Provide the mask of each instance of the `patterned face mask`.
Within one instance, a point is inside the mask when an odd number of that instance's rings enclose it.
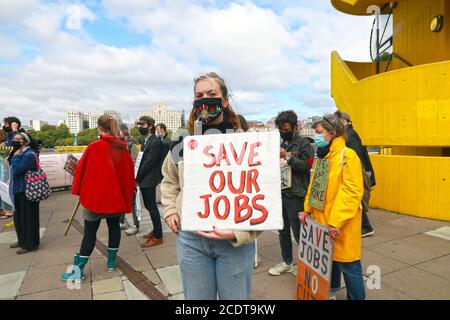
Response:
[[[201,119],[204,124],[207,124],[217,119],[221,115],[223,111],[222,98],[203,98],[194,101],[194,109],[196,121],[197,120]]]

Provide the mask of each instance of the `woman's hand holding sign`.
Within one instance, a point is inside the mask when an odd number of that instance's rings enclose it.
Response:
[[[180,221],[180,219],[178,215],[175,214],[170,216],[165,220],[166,222],[166,223],[173,232],[177,235],[179,235],[179,230],[181,226]]]
[[[235,241],[236,239],[234,232],[229,230],[220,230],[215,227],[214,228],[212,232],[210,232],[198,231],[197,234],[203,237],[215,240],[226,240]]]

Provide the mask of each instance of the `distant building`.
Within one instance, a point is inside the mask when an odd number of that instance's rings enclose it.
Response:
[[[104,113],[105,114],[112,116],[119,124],[123,122],[122,121],[121,114],[119,112],[112,110],[105,110]],[[97,119],[98,121],[98,118]]]
[[[35,131],[41,131],[41,129],[44,125],[48,125],[49,123],[47,121],[39,120],[31,120],[30,123],[30,127]]]
[[[76,134],[80,133],[83,129],[84,114],[79,111],[72,111],[67,114],[66,123],[67,127],[69,128],[69,132],[72,134]]]
[[[98,127],[98,119],[100,118],[101,114],[97,113],[86,113],[85,116],[85,120],[87,123],[87,129],[94,129]]]
[[[183,118],[183,113],[175,111],[169,111],[167,106],[163,104],[156,104],[151,112],[144,112],[139,115],[141,116],[149,116],[155,119],[156,124],[160,123],[164,123],[169,131],[170,130],[174,132],[178,129],[184,125]]]

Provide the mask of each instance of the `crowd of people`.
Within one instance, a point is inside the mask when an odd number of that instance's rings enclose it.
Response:
[[[182,136],[171,139],[164,124],[156,124],[152,117],[142,116],[136,124],[145,141],[139,151],[137,140],[131,136],[129,128],[106,114],[98,119],[99,139],[88,146],[78,164],[71,192],[78,197],[83,208],[84,234],[79,251],[74,255],[73,270],[62,274],[60,279],[68,281],[76,276],[84,279],[84,268],[95,246],[96,234],[102,219],[106,221],[109,231],[107,269],[111,271],[115,270],[122,229],[129,237],[139,233],[140,219],[137,204],[139,193],[152,221],[153,230],[144,236],[143,248],[150,248],[163,244],[162,219],[176,236],[176,253],[181,272],[185,299],[192,300],[230,299],[234,300],[251,299],[253,272],[256,246],[255,241],[262,232],[250,231],[214,230],[210,232],[186,232],[182,227],[183,172],[184,168],[182,148],[176,148],[184,140]],[[368,154],[353,126],[349,115],[340,111],[326,115],[314,124],[314,139],[301,136],[296,113],[290,110],[278,114],[275,123],[280,133],[280,165],[289,165],[291,174],[290,187],[281,190],[283,227],[279,232],[280,250],[282,261],[268,270],[270,275],[277,276],[295,270],[296,256],[293,252],[293,238],[298,244],[301,225],[308,216],[328,227],[330,236],[334,241],[331,287],[332,291],[339,289],[342,273],[346,284],[348,299],[362,300],[366,298],[361,263],[361,238],[375,233],[367,216],[370,191],[375,185],[375,174]],[[2,218],[13,214],[18,241],[10,247],[17,248],[20,255],[39,248],[39,202],[31,202],[25,195],[26,184],[24,173],[38,169],[38,148],[33,148],[33,139],[20,128],[20,120],[14,117],[4,118],[3,129],[0,133],[0,145],[11,146],[12,150],[6,161],[10,164],[9,179],[10,193],[14,207],[0,201]],[[229,134],[249,131],[249,127],[244,117],[236,113],[231,103],[230,92],[224,79],[215,73],[206,73],[195,79],[193,107],[188,119],[188,130],[190,135],[216,133]],[[309,199],[318,159],[330,163],[323,207],[315,206]],[[161,187],[162,217],[157,204],[156,188]],[[133,224],[128,227],[124,216],[131,212]]]

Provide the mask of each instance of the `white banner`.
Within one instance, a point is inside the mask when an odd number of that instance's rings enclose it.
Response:
[[[281,195],[281,183],[279,159],[280,149],[279,143],[280,137],[279,132],[253,132],[246,133],[192,136],[184,138],[184,179],[182,213],[182,229],[188,231],[212,231],[214,227],[224,230],[279,230],[283,228]]]
[[[9,186],[7,183],[0,181],[0,199],[10,205],[14,207],[14,204],[13,204],[9,194]]]
[[[39,158],[42,168],[47,175],[47,179],[51,188],[55,188],[62,187],[71,186],[73,181],[73,176],[64,169],[67,160],[68,154],[41,154]],[[77,159],[81,158],[82,154],[73,154]]]

